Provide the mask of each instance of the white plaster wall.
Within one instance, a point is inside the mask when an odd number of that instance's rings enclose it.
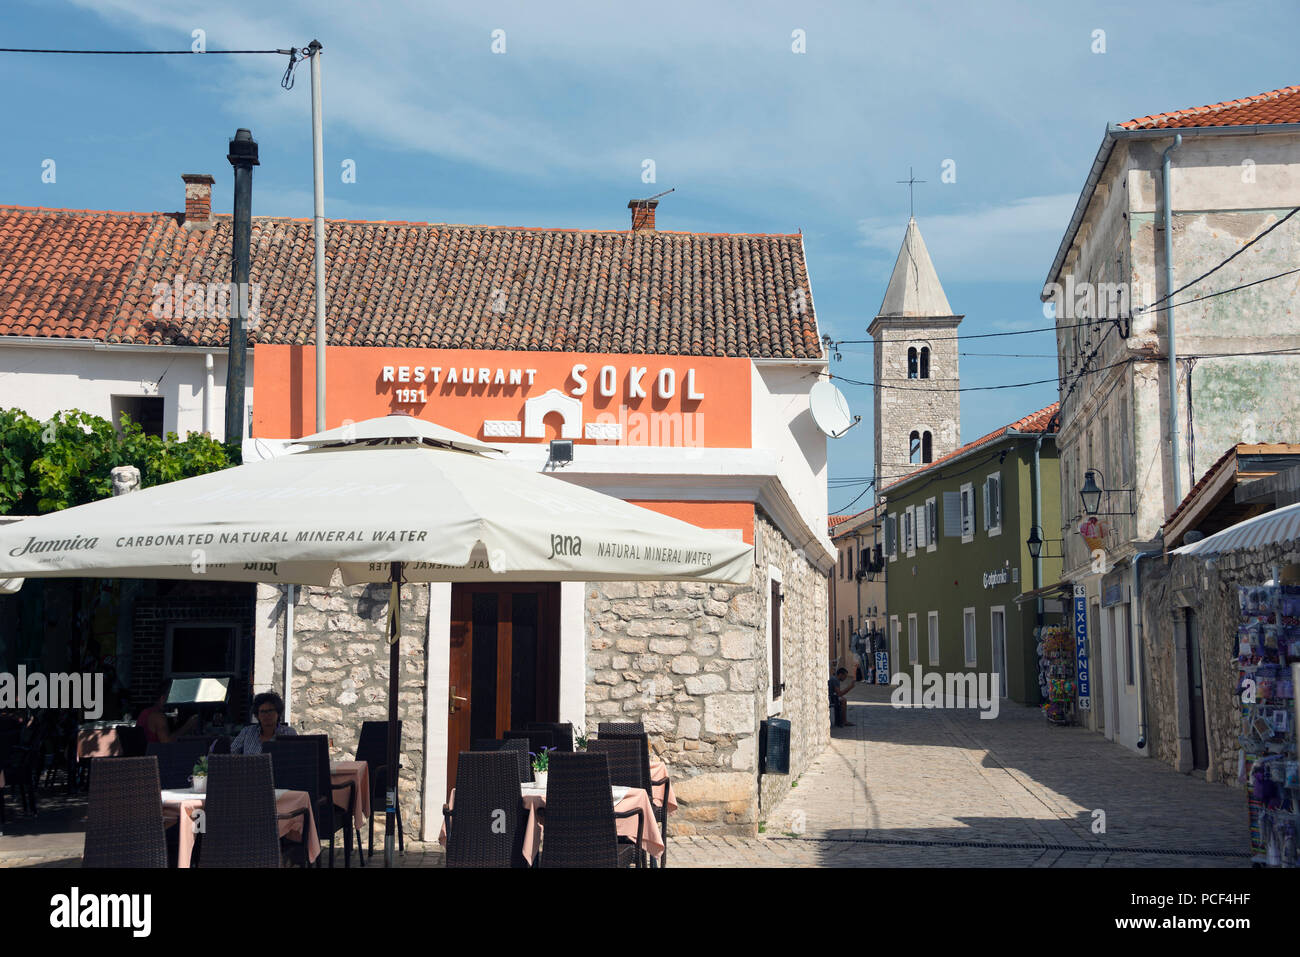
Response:
[[[95,349],[78,347],[17,345],[0,337],[0,408],[18,408],[41,420],[57,412],[78,409],[111,420],[113,395],[160,396],[164,399],[164,430],[184,437],[189,432],[203,432],[206,373],[203,354],[166,350]],[[224,439],[226,351],[214,350],[213,390],[210,399],[210,431],[214,438]],[[252,410],[253,355],[250,351],[246,379],[246,409]]]
[[[751,380],[752,448],[773,450],[778,456],[778,475],[788,494],[810,529],[824,531],[827,527],[828,499],[827,443],[833,441],[844,442],[865,441],[869,433],[858,427],[840,439],[829,439],[816,425],[809,410],[809,391],[817,379],[818,366],[754,363]],[[854,414],[863,414],[866,410],[850,409]]]
[[[1063,518],[1079,512],[1077,492],[1085,469],[1104,467],[1103,442],[1109,445],[1111,472],[1116,473],[1126,445],[1133,470],[1128,483],[1107,473],[1108,486],[1133,488],[1136,517],[1112,516],[1105,521],[1114,529],[1106,542],[1111,563],[1124,560],[1132,551],[1129,541],[1152,539],[1177,503],[1173,490],[1173,463],[1170,458],[1168,369],[1162,360],[1109,368],[1146,347],[1161,356],[1167,347],[1167,311],[1153,310],[1135,316],[1128,340],[1113,331],[1103,340],[1106,324],[1072,330],[1081,317],[1058,318],[1058,352],[1065,381],[1072,384],[1083,355],[1100,343],[1099,355],[1062,410],[1061,457],[1078,465],[1062,472],[1062,501],[1072,503]],[[1292,133],[1258,136],[1187,136],[1171,157],[1175,284],[1181,285],[1223,259],[1260,226],[1250,214],[1300,206],[1300,136]],[[1169,138],[1119,141],[1057,281],[1130,283],[1136,308],[1144,298],[1165,293],[1160,170],[1161,154],[1173,141]],[[1254,428],[1243,428],[1240,407],[1251,407],[1252,380],[1293,378],[1300,361],[1283,355],[1260,359],[1244,356],[1200,360],[1193,374],[1196,446],[1195,467],[1187,464],[1187,365],[1181,362],[1178,379],[1182,445],[1178,462],[1183,496],[1229,445],[1237,441],[1283,441],[1294,429],[1294,417],[1279,395],[1257,394]],[[1300,346],[1300,329],[1292,307],[1298,283],[1292,276],[1241,293],[1181,306],[1175,310],[1179,354],[1278,350]],[[1179,296],[1177,301],[1269,275],[1293,259],[1300,228],[1293,219],[1208,280]],[[1077,534],[1066,531],[1068,577],[1076,580],[1091,559]],[[1128,496],[1115,496],[1102,509],[1128,511]],[[1128,416],[1121,416],[1121,396],[1128,399]],[[1086,452],[1089,433],[1094,441],[1091,460]],[[1266,375],[1251,368],[1267,363]]]

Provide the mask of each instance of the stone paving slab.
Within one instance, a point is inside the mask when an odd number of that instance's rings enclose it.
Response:
[[[856,726],[834,729],[831,744],[776,807],[762,810],[766,833],[752,839],[723,836],[671,837],[668,867],[993,867],[1221,868],[1250,866],[1244,791],[1188,777],[1083,729],[1050,726],[1038,710],[1006,703],[995,720],[983,720],[975,710],[895,709],[889,703],[889,688],[861,685],[850,694],[849,718]],[[79,835],[53,835],[49,840],[0,838],[0,867],[78,866],[81,850]],[[443,867],[442,848],[409,840],[398,867]],[[1093,833],[1094,810],[1105,811],[1105,833]],[[382,869],[381,853],[366,868]]]

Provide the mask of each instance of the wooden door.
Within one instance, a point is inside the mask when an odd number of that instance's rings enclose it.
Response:
[[[474,740],[501,738],[508,729],[525,729],[530,721],[558,721],[559,683],[559,584],[492,585],[476,584],[453,584],[451,605],[447,789],[454,788],[458,753],[470,749]]]
[[[1193,769],[1200,771],[1207,769],[1209,764],[1205,717],[1203,684],[1198,622],[1195,612],[1189,608],[1186,612],[1186,648],[1189,720],[1193,762]]]

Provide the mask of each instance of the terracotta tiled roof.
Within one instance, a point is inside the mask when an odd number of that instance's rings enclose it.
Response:
[[[1169,527],[1192,505],[1202,492],[1217,476],[1230,460],[1234,460],[1241,456],[1256,455],[1300,455],[1300,445],[1285,443],[1267,443],[1261,444],[1239,443],[1232,446],[1213,464],[1209,468],[1187,493],[1183,499],[1165,520],[1164,527]],[[1235,462],[1232,467],[1234,471],[1240,470],[1239,464]]]
[[[330,344],[794,358],[822,357],[801,236],[537,229],[388,222],[331,221],[327,225],[327,329]],[[188,282],[229,282],[232,218],[222,215],[209,229],[186,229],[183,214],[74,211],[0,206],[0,335],[85,338],[120,343],[220,346],[227,343],[227,324],[220,319],[154,317],[154,284],[183,275]],[[311,221],[254,217],[251,280],[261,286],[260,323],[249,336],[255,341],[296,344],[314,340],[313,254]]]
[[[846,514],[842,515],[832,515],[828,517],[828,528],[833,529],[838,525],[854,517],[854,514]]]
[[[1059,402],[1055,402],[1050,405],[985,435],[931,462],[899,479],[884,488],[882,492],[908,482],[923,473],[1011,433],[1049,433],[1059,410]]]
[[[1220,103],[1140,117],[1118,124],[1123,129],[1152,129],[1262,125],[1300,123],[1300,86],[1289,86],[1252,96]]]

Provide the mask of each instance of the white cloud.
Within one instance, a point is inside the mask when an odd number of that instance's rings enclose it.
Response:
[[[960,212],[928,216],[918,222],[941,282],[953,280],[974,281],[1015,281],[1041,278],[1046,274],[1077,201],[1076,193],[1024,197],[1005,204],[984,206]],[[895,217],[876,217],[859,221],[860,245],[878,251],[881,273],[887,276],[896,258],[904,230]]]

